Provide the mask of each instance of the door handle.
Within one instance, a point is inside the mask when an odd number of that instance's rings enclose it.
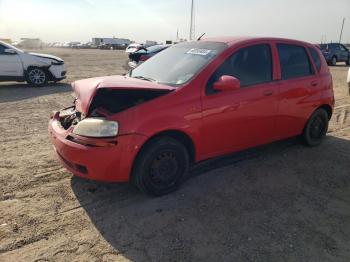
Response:
[[[264,92],[263,90],[263,95],[266,96],[270,96],[274,93],[273,92],[272,90],[265,90]]]
[[[318,81],[314,80],[316,81],[312,81],[311,84],[311,86],[316,87],[314,86],[318,86]]]

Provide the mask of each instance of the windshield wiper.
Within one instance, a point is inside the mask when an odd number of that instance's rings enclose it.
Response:
[[[153,82],[158,82],[154,79],[149,77],[139,76],[133,76],[131,77],[135,78],[148,81]]]

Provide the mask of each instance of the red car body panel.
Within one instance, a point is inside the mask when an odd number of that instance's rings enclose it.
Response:
[[[175,89],[174,87],[166,86],[137,79],[116,75],[118,76],[103,77],[99,77],[87,79],[80,80],[73,83],[72,87],[76,95],[78,103],[78,110],[86,114],[92,99],[96,93],[99,88],[120,89],[141,89],[168,90],[170,91]]]
[[[113,182],[124,182],[130,179],[133,163],[139,151],[149,139],[163,132],[177,132],[186,136],[191,140],[195,151],[194,158],[195,162],[301,134],[308,119],[313,112],[322,105],[333,109],[334,101],[332,86],[332,79],[325,61],[320,51],[316,48],[321,60],[321,70],[318,71],[307,50],[315,74],[311,76],[287,80],[281,80],[281,71],[276,43],[284,43],[300,45],[306,48],[315,46],[304,42],[274,38],[232,38],[228,37],[202,40],[227,43],[228,48],[221,53],[188,83],[177,88],[122,76],[96,78],[77,81],[73,86],[77,96],[77,107],[82,113],[87,114],[92,99],[99,88],[125,89],[156,89],[169,90],[168,94],[107,117],[108,119],[118,121],[120,130],[117,137],[109,139],[105,145],[91,146],[86,144],[102,143],[103,139],[87,139],[91,142],[77,143],[66,138],[72,135],[72,128],[64,131],[60,126],[56,115],[52,118],[49,125],[49,130],[52,142],[63,163],[70,171],[76,175],[91,179]],[[206,83],[211,75],[225,59],[241,48],[261,43],[268,44],[271,48],[273,61],[273,81],[238,90],[206,95],[205,91]],[[87,173],[80,172],[76,165],[81,165],[87,168]]]

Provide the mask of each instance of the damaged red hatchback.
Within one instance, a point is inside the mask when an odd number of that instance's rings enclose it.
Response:
[[[162,195],[177,189],[183,180],[190,165],[199,161],[282,139],[300,135],[308,146],[318,145],[327,132],[328,122],[332,114],[334,103],[332,80],[326,62],[318,49],[314,45],[298,41],[274,38],[213,38],[197,41],[177,44],[160,53],[133,70],[126,76],[114,76],[95,78],[77,81],[72,84],[76,98],[73,106],[53,114],[49,124],[49,132],[58,156],[67,169],[78,176],[90,179],[112,182],[122,182],[131,181],[141,190],[152,195]]]

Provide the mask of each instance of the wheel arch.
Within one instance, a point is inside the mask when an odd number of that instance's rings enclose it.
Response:
[[[134,162],[140,154],[143,149],[152,141],[157,138],[162,137],[170,137],[177,140],[178,141],[184,145],[187,150],[189,154],[190,159],[190,163],[194,163],[196,158],[196,150],[195,145],[191,136],[184,132],[179,130],[171,129],[172,130],[167,130],[161,131],[153,135],[146,140],[141,147],[136,156]]]
[[[317,107],[309,114],[303,127],[303,130],[305,130],[305,128],[309,120],[314,113],[315,112],[319,109],[323,109],[327,112],[328,116],[328,120],[330,120],[332,116],[333,112],[333,111],[332,107],[328,104],[322,104]]]
[[[32,69],[36,68],[43,69],[47,75],[48,76],[48,80],[52,80],[53,78],[53,76],[49,69],[50,66],[43,66],[33,65],[29,65],[24,71],[25,80],[26,79],[28,79],[28,72]]]
[[[327,112],[328,116],[328,120],[330,120],[332,116],[333,112],[333,110],[331,106],[327,104],[322,104],[324,105],[321,105],[312,112],[312,113],[316,111],[317,110],[322,108],[323,109]]]

